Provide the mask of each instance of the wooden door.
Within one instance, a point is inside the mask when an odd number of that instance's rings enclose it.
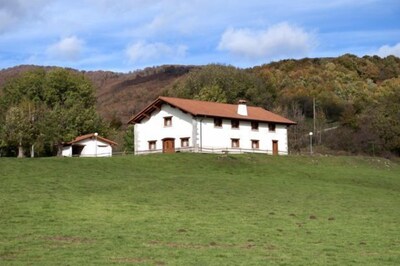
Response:
[[[171,138],[167,138],[169,139],[163,139],[163,153],[174,153],[175,151],[175,143],[174,145],[175,140]]]
[[[278,142],[277,140],[273,140],[272,143],[273,156],[274,155],[278,155]]]

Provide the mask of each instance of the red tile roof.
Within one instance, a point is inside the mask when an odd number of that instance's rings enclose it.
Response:
[[[95,134],[93,133],[89,133],[91,134],[88,134],[76,137],[75,139],[69,142],[68,142],[64,144],[70,145],[86,139],[93,138],[95,138]],[[104,138],[100,136],[97,136],[97,139],[102,141],[111,145],[118,145],[117,143],[108,139]]]
[[[218,117],[245,120],[251,120],[265,122],[271,122],[290,125],[297,123],[260,107],[247,106],[248,115],[246,116],[238,115],[237,110],[238,104],[227,104],[179,98],[165,97],[160,97],[153,102],[131,119],[128,123],[140,123],[141,120],[149,116],[155,110],[161,108],[161,105],[165,103],[170,105],[194,116]]]

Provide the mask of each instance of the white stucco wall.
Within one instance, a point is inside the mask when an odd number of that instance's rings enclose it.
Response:
[[[107,157],[112,156],[112,149],[111,145],[100,140],[91,139],[87,139],[81,141],[75,144],[85,145],[85,146],[81,153],[81,157],[94,157],[92,156],[101,157]]]
[[[135,124],[135,152],[140,153],[149,150],[149,141],[156,141],[156,151],[162,151],[163,138],[175,138],[175,149],[181,149],[181,138],[189,138],[189,147],[193,147],[192,117],[190,114],[184,113],[179,109],[171,107],[170,105],[165,104],[161,106],[161,110],[154,111],[149,118],[143,119],[140,124]],[[164,117],[168,117],[172,117],[172,126],[164,126]]]
[[[80,157],[111,157],[112,155],[112,149],[111,145],[107,143],[97,139],[98,140],[92,139],[86,139],[73,144],[76,145],[83,145],[84,147],[81,153]],[[63,156],[71,157],[72,155],[72,146],[67,146],[63,148],[62,155]]]
[[[205,152],[208,149],[232,149],[232,139],[239,139],[240,146],[237,152],[243,152],[247,150],[250,150],[254,152],[267,152],[272,154],[272,141],[274,140],[278,141],[278,150],[279,154],[287,154],[288,149],[287,144],[287,129],[286,125],[281,125],[277,124],[274,132],[268,131],[268,123],[259,122],[258,130],[251,130],[251,122],[242,120],[239,123],[239,129],[231,128],[231,119],[223,119],[222,127],[214,127],[214,118],[205,118],[203,119],[198,119],[198,133],[200,137],[200,128],[202,132],[202,136],[198,143]],[[252,149],[252,140],[259,140],[259,149]]]
[[[72,157],[72,146],[64,146],[62,150],[62,156],[67,157]]]
[[[268,131],[268,123],[260,122],[258,130],[252,130],[250,121],[241,120],[238,129],[231,129],[231,119],[223,119],[222,127],[214,127],[214,118],[208,118],[192,117],[192,115],[185,113],[167,104],[163,104],[160,110],[154,111],[149,118],[143,119],[141,123],[135,124],[135,153],[138,154],[152,152],[162,152],[163,138],[175,138],[175,150],[181,149],[181,138],[189,137],[189,146],[191,151],[210,152],[214,151],[216,152],[229,149],[230,152],[267,152],[272,154],[272,140],[278,141],[278,153],[283,155],[288,153],[287,136],[287,125],[276,124],[275,132]],[[172,116],[172,126],[168,127],[164,127],[164,117]],[[232,138],[239,139],[240,145],[239,149],[232,150]],[[156,150],[149,152],[149,141],[156,141]],[[259,149],[252,149],[251,140],[259,140]]]

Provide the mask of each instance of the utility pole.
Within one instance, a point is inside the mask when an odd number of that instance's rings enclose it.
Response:
[[[315,97],[313,97],[313,133],[316,134],[316,106]]]

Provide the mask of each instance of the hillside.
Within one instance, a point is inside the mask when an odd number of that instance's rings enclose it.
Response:
[[[298,60],[284,60],[246,69],[242,69],[231,66],[212,64],[204,66],[159,66],[125,74],[102,71],[82,72],[95,85],[97,102],[97,112],[117,130],[121,130],[120,125],[125,125],[128,119],[160,95],[164,95],[220,102],[235,103],[240,99],[246,99],[249,104],[266,108],[297,122],[297,127],[289,127],[289,149],[293,152],[300,152],[308,146],[307,136],[310,131],[314,132],[314,143],[325,148],[357,154],[384,155],[382,156],[400,155],[400,125],[398,104],[400,100],[400,58],[393,56],[382,58],[375,56],[359,57],[349,54],[335,58],[306,58]],[[6,80],[35,67],[36,66],[20,66],[0,71],[0,89]],[[342,136],[339,140],[336,135]]]
[[[118,73],[106,71],[83,71],[84,75],[92,81],[96,89],[97,109],[101,116],[107,120],[115,118],[124,123],[133,115],[161,94],[180,78],[190,71],[194,67],[190,66],[177,66],[172,65],[168,66],[163,66],[155,67],[128,73]],[[42,66],[31,66],[25,65],[6,69],[0,71],[0,89],[7,80],[15,77],[24,72],[32,70]],[[52,67],[45,67],[45,69],[52,69]]]
[[[369,265],[400,265],[399,221],[400,165],[384,159],[361,157],[278,157],[259,155],[222,156],[199,154],[173,154],[132,157],[94,158],[44,158],[32,160],[0,158],[0,225],[0,265],[52,265],[56,264],[83,265],[130,264],[159,265]]]
[[[238,70],[263,77],[264,82],[270,91],[269,95],[251,92],[252,85],[242,83],[242,90],[234,92],[227,100],[234,103],[238,97],[245,96],[249,102],[268,108],[289,104],[293,102],[300,104],[302,111],[307,117],[312,117],[312,98],[316,96],[320,108],[329,119],[337,120],[342,112],[350,105],[356,105],[355,110],[367,98],[373,97],[383,83],[390,80],[399,83],[400,71],[400,59],[393,56],[382,58],[365,56],[361,58],[349,54],[334,58],[321,58],[294,60],[284,60],[248,69]],[[81,71],[95,84],[98,109],[102,116],[108,120],[114,117],[124,122],[135,113],[144,107],[158,96],[167,92],[172,95],[194,98],[203,85],[190,83],[190,92],[175,92],[184,88],[188,72],[199,71],[204,67],[164,65],[166,66],[153,67],[128,73],[119,73],[107,71]],[[228,87],[224,87],[222,73],[231,74],[229,68],[225,66],[215,69],[221,80],[214,80],[213,73],[205,73],[201,78],[210,83],[217,82],[219,87],[226,91],[232,90],[234,83],[240,83],[241,76],[236,77],[236,81],[229,81]],[[32,66],[24,65],[0,70],[0,88],[9,79],[39,66]],[[261,95],[270,98],[264,100],[260,100]],[[172,89],[173,84],[178,85]]]

